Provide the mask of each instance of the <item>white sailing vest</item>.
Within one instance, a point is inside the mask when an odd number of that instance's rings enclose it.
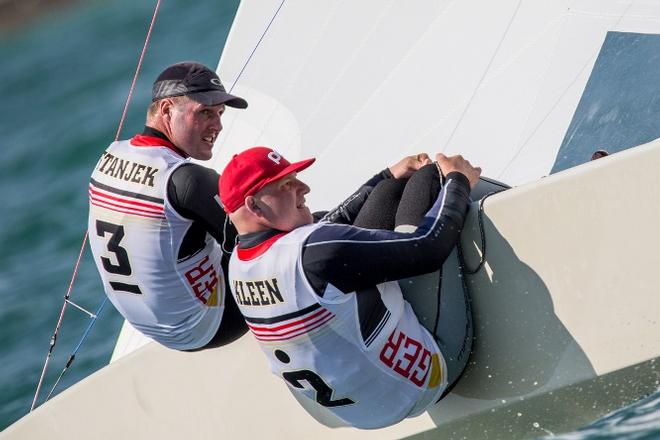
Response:
[[[172,172],[187,161],[166,147],[149,145],[134,146],[130,141],[113,142],[100,159],[92,174],[89,190],[90,209],[89,216],[89,239],[94,259],[100,273],[107,296],[122,315],[139,331],[166,346],[177,349],[191,349],[203,346],[213,337],[219,327],[224,309],[224,278],[221,262],[222,253],[216,241],[207,233],[204,250],[181,261],[177,261],[180,244],[193,221],[182,217],[173,210],[167,198],[167,183]]]
[[[360,330],[355,292],[345,294],[329,284],[322,298],[316,295],[304,274],[301,261],[302,246],[307,237],[319,225],[308,225],[272,239],[252,249],[236,249],[231,257],[228,275],[232,292],[250,328],[270,362],[271,371],[285,380],[293,392],[301,393],[315,403],[324,406],[349,425],[361,428],[377,428],[394,424],[407,417],[419,415],[438,400],[446,385],[445,362],[431,334],[420,325],[410,306],[403,298],[398,283],[390,282],[376,286],[387,311],[367,338]]]

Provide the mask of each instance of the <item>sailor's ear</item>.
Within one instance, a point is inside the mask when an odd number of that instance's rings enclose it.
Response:
[[[170,119],[174,105],[174,103],[169,99],[165,98],[165,99],[160,100],[158,104],[159,114],[164,118]]]
[[[253,196],[248,196],[245,200],[244,205],[248,211],[255,215],[259,217],[263,216],[263,213],[255,197]]]

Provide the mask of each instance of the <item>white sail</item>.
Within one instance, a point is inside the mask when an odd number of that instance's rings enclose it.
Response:
[[[516,185],[533,181],[549,173],[608,32],[619,31],[649,33],[658,32],[660,7],[656,2],[511,0],[495,2],[477,1],[334,1],[314,2],[273,0],[242,3],[218,70],[226,84],[235,84],[234,91],[249,100],[250,108],[244,112],[228,112],[213,165],[220,170],[232,154],[252,145],[273,145],[294,158],[310,156],[320,157],[313,173],[307,176],[313,188],[323,188],[322,194],[310,194],[315,207],[323,208],[342,199],[369,175],[405,155],[421,151],[459,153],[482,166],[485,175]]]

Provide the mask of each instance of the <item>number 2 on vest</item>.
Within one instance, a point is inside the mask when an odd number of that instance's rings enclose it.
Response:
[[[325,407],[333,407],[349,405],[355,403],[351,398],[344,398],[336,400],[332,400],[334,391],[319,375],[312,371],[308,370],[299,370],[297,371],[283,372],[282,375],[284,379],[296,388],[303,389],[304,385],[300,381],[305,381],[316,390],[316,402]]]

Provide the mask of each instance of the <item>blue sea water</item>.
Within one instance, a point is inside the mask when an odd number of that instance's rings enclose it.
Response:
[[[155,3],[124,0],[86,1],[10,33],[0,34],[0,95],[3,99],[0,117],[0,184],[3,200],[0,216],[0,423],[1,430],[28,412],[85,230],[87,218],[87,187],[89,174],[100,153],[114,137]],[[165,65],[193,58],[215,68],[239,0],[200,0],[192,3],[180,0],[163,2],[123,131],[123,138],[141,131],[152,80]],[[660,439],[660,392],[604,418],[583,429],[558,438],[573,439]],[[60,386],[60,391],[107,364],[121,324],[121,317],[110,305],[105,310]],[[69,306],[41,396],[49,390],[90,319],[83,313]],[[104,298],[97,272],[86,249],[71,299],[93,311]],[[230,85],[233,78],[223,78]]]
[[[86,228],[89,174],[100,154],[114,138],[156,1],[105,0],[83,2],[10,33],[0,34],[0,95],[2,99],[0,118],[0,187],[3,195],[0,218],[0,430],[28,412]],[[196,60],[215,68],[238,6],[238,0],[200,0],[194,1],[163,1],[123,130],[123,138],[142,131],[146,106],[150,100],[151,82],[166,65],[183,60]],[[108,363],[122,320],[110,304],[104,311],[59,388],[64,389]],[[84,313],[69,306],[45,382],[46,395],[90,320]],[[99,276],[86,249],[72,295],[73,300],[89,310],[96,310],[103,297]]]

